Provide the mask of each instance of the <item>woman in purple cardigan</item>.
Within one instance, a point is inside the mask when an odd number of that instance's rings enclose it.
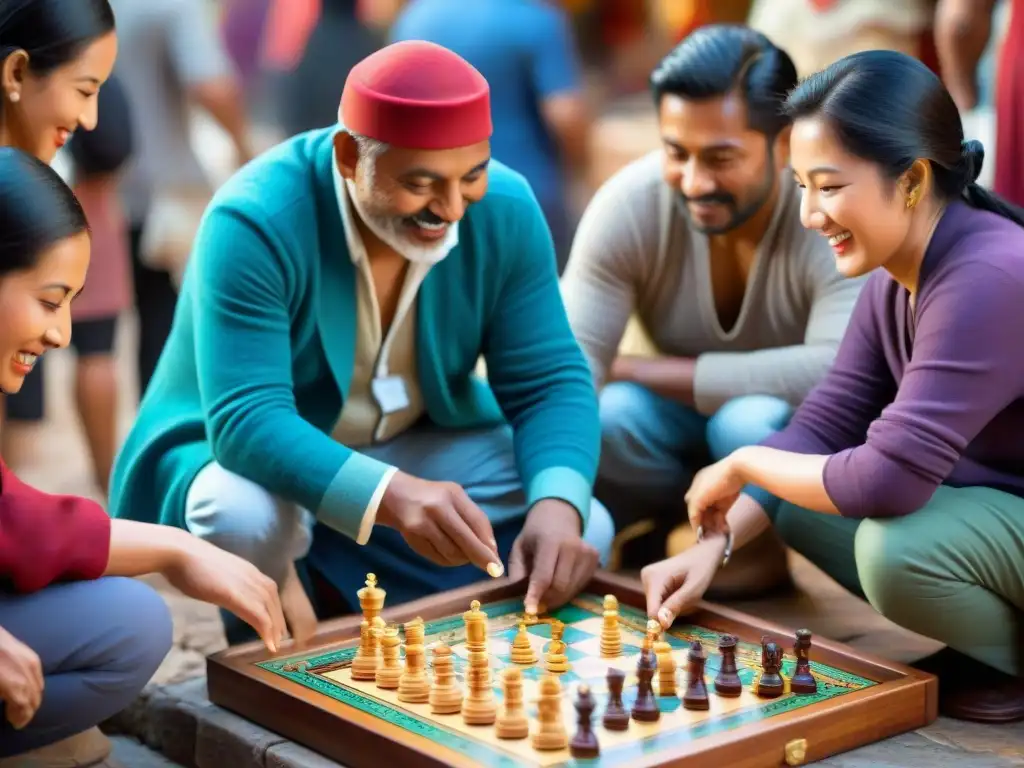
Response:
[[[792,170],[803,190],[802,223],[830,240],[839,270],[849,277],[870,273],[830,373],[800,407],[788,427],[758,446],[744,448],[698,473],[685,499],[699,542],[676,557],[648,566],[643,573],[649,613],[666,625],[701,596],[725,558],[773,524],[786,542],[894,622],[948,646],[921,665],[940,676],[940,707],[950,716],[992,723],[1024,719],[1024,657],[1021,640],[1024,600],[1024,214],[975,184],[984,155],[979,142],[965,141],[957,107],[937,77],[917,60],[889,50],[850,55],[803,82],[790,96]]]

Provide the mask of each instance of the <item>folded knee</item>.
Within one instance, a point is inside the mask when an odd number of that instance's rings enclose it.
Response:
[[[143,582],[129,578],[108,578],[96,583],[104,590],[98,602],[97,620],[109,624],[111,646],[105,655],[108,659],[105,669],[116,674],[118,687],[141,689],[151,678],[170,650],[173,640],[173,624],[169,608],[160,594]]]
[[[927,599],[931,588],[945,580],[936,570],[933,557],[929,557],[929,544],[918,537],[901,530],[900,519],[888,520],[865,519],[860,523],[855,539],[855,554],[858,576],[865,595],[874,608],[882,614],[900,623],[899,616],[910,611],[923,599]]]
[[[757,444],[784,427],[788,422],[793,412],[792,406],[780,398],[764,395],[751,395],[732,399],[725,403],[708,422],[707,431],[707,441],[713,458],[717,460],[725,457],[741,447]]]

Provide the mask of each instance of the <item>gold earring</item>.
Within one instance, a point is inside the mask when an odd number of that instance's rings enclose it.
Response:
[[[917,205],[918,199],[918,189],[916,188],[911,190],[907,197],[906,202],[906,208],[911,209]]]

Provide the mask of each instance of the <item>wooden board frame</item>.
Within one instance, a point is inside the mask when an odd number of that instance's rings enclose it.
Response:
[[[273,656],[258,641],[234,647],[209,657],[207,665],[208,691],[211,702],[352,768],[376,768],[389,762],[434,768],[460,768],[480,765],[461,754],[255,665],[276,658],[300,660],[359,643],[360,614],[322,623],[315,638],[303,651],[287,647]],[[933,675],[857,651],[842,644],[815,637],[811,659],[878,682],[865,689],[690,742],[668,754],[662,753],[640,764],[632,760],[630,768],[652,767],[693,768],[708,766],[751,768],[786,765],[786,745],[799,739],[806,742],[804,762],[811,762],[930,724],[937,718],[938,682]],[[463,612],[473,598],[486,603],[524,596],[526,584],[500,578],[388,608],[381,614],[388,622],[401,623],[420,616],[427,621]],[[696,610],[681,619],[680,624],[695,624],[755,643],[767,635],[789,649],[795,631],[721,606],[701,601]],[[645,599],[638,581],[599,571],[583,591],[598,594],[614,594],[622,604],[645,610]]]

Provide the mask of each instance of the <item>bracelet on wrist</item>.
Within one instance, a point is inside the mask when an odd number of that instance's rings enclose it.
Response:
[[[733,533],[729,528],[720,534],[725,537],[726,543],[722,561],[720,567],[724,567],[728,563],[732,553],[733,547]],[[705,540],[705,534],[703,526],[698,526],[697,531],[697,543],[701,542]]]

